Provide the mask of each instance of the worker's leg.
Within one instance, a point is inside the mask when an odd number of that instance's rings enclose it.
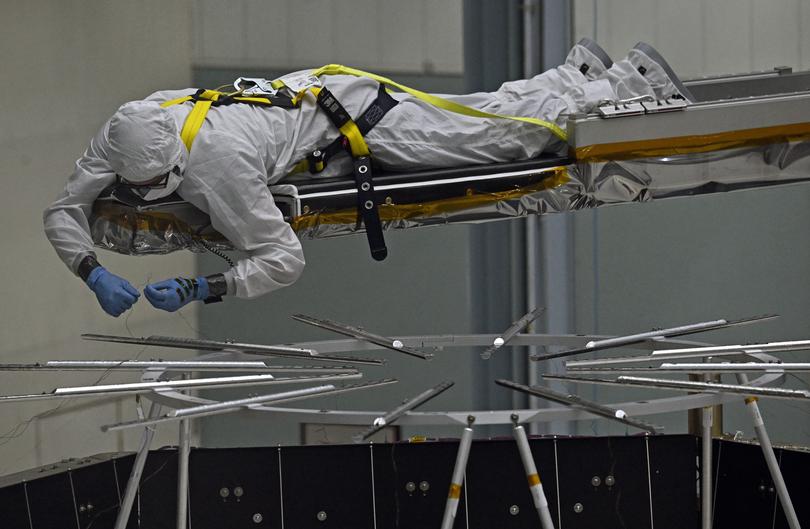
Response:
[[[506,119],[486,119],[470,117],[444,111],[413,97],[404,97],[366,137],[377,163],[393,169],[402,169],[426,167],[443,167],[502,162],[534,158],[544,151],[565,151],[565,144],[547,128]],[[607,80],[588,80],[593,76],[604,73],[588,50],[579,45],[572,50],[565,64],[529,79],[504,83],[497,91],[449,97],[456,101],[495,114],[537,118],[564,127],[565,115],[576,112],[587,112],[602,99],[615,99],[615,94]],[[586,60],[591,64],[584,75],[582,65]]]

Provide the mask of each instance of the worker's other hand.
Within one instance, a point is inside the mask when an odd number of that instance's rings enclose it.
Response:
[[[145,287],[144,293],[149,302],[156,308],[170,312],[174,312],[194,300],[205,300],[209,295],[209,290],[208,283],[205,277],[199,277],[195,279],[183,278],[179,277],[150,284]]]
[[[89,287],[96,295],[98,301],[103,310],[112,316],[117,317],[134,305],[140,297],[140,293],[126,280],[111,273],[101,266],[98,266],[92,270],[87,278],[86,283]]]

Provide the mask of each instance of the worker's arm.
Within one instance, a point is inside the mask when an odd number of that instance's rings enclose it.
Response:
[[[139,297],[137,290],[124,279],[114,275],[102,267],[96,259],[88,220],[91,214],[93,202],[104,189],[115,181],[115,174],[107,160],[106,150],[109,122],[107,122],[96,135],[83,155],[77,162],[64,190],[53,204],[44,211],[43,218],[45,234],[61,259],[72,272],[80,277],[96,295],[101,306],[109,315],[118,316],[133,305]]]
[[[191,153],[189,168],[178,191],[184,199],[209,214],[214,228],[231,241],[235,248],[246,253],[248,258],[239,260],[224,276],[228,286],[228,293],[243,298],[253,298],[292,284],[298,279],[305,265],[301,244],[275,203],[267,185],[267,177],[264,161],[254,146],[245,140],[222,132],[213,131],[197,136]]]

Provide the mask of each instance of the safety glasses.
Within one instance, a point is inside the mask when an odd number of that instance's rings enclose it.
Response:
[[[167,186],[171,175],[174,174],[181,177],[179,166],[175,166],[171,171],[142,182],[132,182],[119,175],[116,175],[118,185],[129,188],[136,189],[165,189]]]

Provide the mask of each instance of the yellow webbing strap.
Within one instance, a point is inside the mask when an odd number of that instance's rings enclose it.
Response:
[[[567,133],[556,124],[535,118],[494,114],[483,111],[402,85],[390,79],[375,74],[336,64],[330,64],[313,71],[312,75],[316,76],[327,75],[350,75],[369,78],[387,86],[395,88],[439,108],[452,112],[472,117],[506,119],[529,123],[546,128],[563,141],[567,141]]]
[[[181,139],[189,152],[190,152],[193,141],[203,124],[206,116],[213,102],[218,100],[224,93],[213,90],[204,90],[198,97],[191,111],[187,117],[180,133]],[[195,99],[193,95],[179,98],[167,101],[160,105],[164,108]]]

